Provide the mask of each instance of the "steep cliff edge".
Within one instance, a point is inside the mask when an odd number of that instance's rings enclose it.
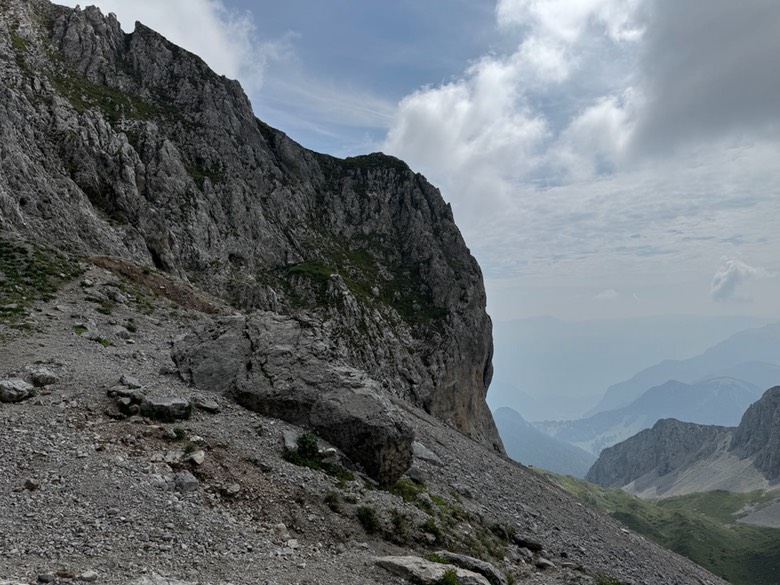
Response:
[[[482,276],[438,191],[399,160],[379,154],[341,160],[311,152],[256,119],[240,84],[212,73],[201,59],[175,46],[139,23],[132,34],[124,34],[115,18],[93,8],[71,10],[41,1],[0,0],[0,230],[80,255],[113,255],[175,274],[245,310],[266,310],[317,321],[346,364],[365,371],[390,395],[420,407],[473,438],[502,450],[485,398],[492,374],[491,322],[486,313]]]
[[[753,463],[769,480],[774,481],[780,480],[780,386],[775,386],[765,392],[761,399],[750,406],[743,416],[739,426],[735,430],[731,444],[731,449],[744,457],[752,459]]]

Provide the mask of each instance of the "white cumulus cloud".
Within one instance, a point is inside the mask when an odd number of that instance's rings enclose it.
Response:
[[[748,280],[758,277],[765,277],[769,275],[766,270],[762,268],[752,267],[738,258],[723,257],[721,266],[718,269],[713,277],[710,288],[710,294],[713,300],[718,301],[727,301],[741,298],[737,294],[737,289]]]
[[[594,299],[598,301],[612,301],[617,300],[620,296],[618,292],[614,288],[610,288],[602,291],[595,295]]]

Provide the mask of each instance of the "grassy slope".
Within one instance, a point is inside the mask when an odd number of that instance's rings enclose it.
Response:
[[[769,499],[762,491],[743,494],[721,491],[716,491],[677,497],[654,502],[639,499],[618,489],[607,489],[572,477],[547,474],[549,478],[590,505],[611,515],[633,530],[686,557],[736,585],[780,585],[780,529],[735,524],[736,513],[747,504],[763,504]]]

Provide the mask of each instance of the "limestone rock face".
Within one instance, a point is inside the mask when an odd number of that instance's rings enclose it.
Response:
[[[632,437],[618,444],[603,450],[599,458],[587,473],[586,480],[606,487],[621,487],[651,471],[655,471],[661,476],[682,468],[706,456],[717,449],[720,437],[729,432],[727,427],[683,422],[673,419],[661,419],[650,429],[643,430]]]
[[[751,405],[745,413],[733,436],[731,448],[744,456],[753,458],[753,464],[770,480],[776,480],[780,478],[780,386],[775,386],[765,392],[761,399]]]
[[[0,229],[77,254],[116,256],[175,274],[245,310],[271,311],[315,320],[345,364],[381,382],[381,393],[416,404],[469,436],[503,450],[484,398],[492,375],[492,340],[481,271],[465,245],[440,192],[396,158],[375,154],[341,160],[309,151],[254,117],[249,101],[238,83],[212,73],[203,61],[138,23],[133,33],[125,35],[115,18],[92,7],[81,10],[55,6],[43,0],[0,0]]]
[[[363,372],[345,364],[341,353],[315,321],[299,322],[289,317],[267,312],[258,312],[250,316],[220,319],[175,343],[172,356],[183,376],[199,388],[224,393],[249,409],[311,429],[346,453],[351,459],[361,465],[368,475],[382,484],[392,484],[408,470],[411,464],[414,433],[377,383]]]

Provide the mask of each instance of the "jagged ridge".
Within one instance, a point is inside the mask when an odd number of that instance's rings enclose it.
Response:
[[[761,398],[748,408],[737,427],[725,427],[682,422],[674,419],[661,419],[653,427],[603,451],[586,476],[587,480],[606,487],[631,487],[630,491],[655,495],[688,493],[713,489],[730,489],[736,491],[747,491],[766,487],[780,479],[780,385],[766,391]]]

